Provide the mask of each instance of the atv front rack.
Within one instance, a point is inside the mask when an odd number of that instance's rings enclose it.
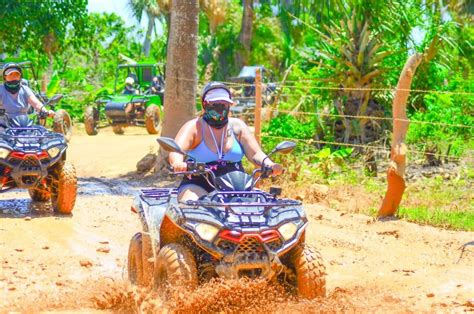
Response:
[[[176,195],[177,195],[177,189],[175,188],[154,188],[150,189],[142,189],[141,192],[142,195],[147,198],[151,198],[156,200],[160,200],[171,197],[171,196]]]
[[[234,207],[272,207],[279,206],[283,207],[288,206],[296,206],[301,205],[301,202],[289,199],[277,199],[274,195],[260,191],[215,191],[209,197],[209,199],[191,200],[184,202],[185,205],[196,207],[200,206],[205,207],[225,207],[229,208]],[[232,198],[237,198],[239,197],[244,198],[261,199],[261,201],[250,201],[226,202],[225,199]]]
[[[40,139],[47,138],[54,138],[59,137],[61,136],[57,134],[52,132],[47,131],[44,127],[26,127],[24,128],[10,128],[6,129],[2,135],[3,135],[3,137],[7,136],[9,138],[19,139],[24,138],[42,138]]]

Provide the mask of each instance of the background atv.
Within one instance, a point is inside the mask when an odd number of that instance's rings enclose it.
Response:
[[[253,113],[255,106],[255,85],[256,70],[260,67],[262,76],[262,106],[270,105],[274,103],[276,95],[276,84],[270,82],[272,76],[264,66],[243,66],[238,76],[230,79],[232,81],[242,85],[235,90],[234,87],[233,98],[235,105],[230,108],[234,116],[240,117],[249,123],[254,117]]]
[[[191,288],[214,277],[232,278],[245,277],[261,277],[271,280],[280,280],[290,284],[302,297],[313,298],[325,295],[325,270],[320,253],[305,243],[305,232],[308,222],[301,203],[294,200],[277,198],[275,189],[269,193],[253,188],[259,179],[268,177],[272,169],[264,168],[255,170],[251,176],[241,171],[234,171],[217,178],[207,169],[205,164],[190,162],[187,171],[182,175],[204,175],[217,189],[196,201],[178,202],[177,197],[177,189],[144,189],[135,200],[131,210],[139,215],[143,230],[134,235],[130,243],[128,258],[128,271],[130,282],[144,286],[152,283],[157,289],[169,285]],[[184,154],[172,138],[159,138],[160,145],[166,150]],[[292,150],[296,145],[291,142],[282,142],[270,154],[277,152],[286,153]]]
[[[33,121],[26,115],[22,115],[10,120],[3,110],[0,113],[0,127],[5,129],[0,134],[0,192],[4,192],[14,188],[23,188],[28,190],[32,200],[42,202],[51,201],[54,212],[62,214],[70,214],[74,207],[76,197],[77,181],[74,166],[66,162],[66,152],[67,146],[64,135],[49,131],[42,126],[33,125]]]
[[[40,90],[37,78],[37,73],[31,61],[15,62],[21,66],[23,74],[22,84],[30,87],[39,100],[45,105],[47,109],[54,110],[56,113],[52,122],[51,128],[55,132],[63,134],[67,142],[69,142],[72,136],[72,120],[68,112],[64,109],[57,109],[56,107],[63,98],[62,94],[56,94],[51,97],[47,97],[46,93],[40,92]],[[42,126],[47,127],[48,117],[43,117],[35,122]],[[8,62],[0,62],[0,67],[3,68],[3,65]],[[33,113],[33,108],[31,108],[31,113]],[[1,75],[2,79],[3,81],[3,75]]]
[[[95,104],[85,108],[84,117],[85,128],[88,135],[97,135],[99,127],[104,127],[112,124],[114,134],[123,134],[123,127],[132,125],[139,126],[145,126],[149,134],[158,134],[160,130],[164,91],[164,83],[162,79],[160,88],[153,94],[151,90],[151,83],[154,76],[162,77],[162,72],[157,64],[136,64],[130,65],[122,64],[117,67],[114,91],[114,95],[99,96],[94,100]],[[118,82],[124,82],[126,77],[133,77],[135,82],[138,94],[123,94],[121,89],[117,88],[124,85]],[[106,123],[101,122],[106,119]]]

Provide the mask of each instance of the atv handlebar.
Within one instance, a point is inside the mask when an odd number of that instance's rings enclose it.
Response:
[[[207,168],[205,163],[201,163],[189,161],[185,163],[187,163],[187,171],[179,172],[174,172],[172,168],[170,169],[173,175],[190,175],[192,176],[203,175],[210,185],[216,188],[217,184],[216,183],[216,177],[212,170],[208,168]],[[210,176],[211,180],[207,178],[206,174]]]

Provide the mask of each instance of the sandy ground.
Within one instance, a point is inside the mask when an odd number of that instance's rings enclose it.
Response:
[[[76,130],[67,157],[76,167],[79,180],[78,196],[72,217],[57,217],[52,214],[48,205],[31,202],[27,193],[19,190],[0,195],[0,312],[15,310],[27,312],[42,310],[68,310],[89,312],[106,309],[125,312],[143,310],[143,305],[127,282],[126,262],[129,240],[140,227],[137,219],[130,210],[131,201],[140,186],[151,184],[150,178],[140,183],[134,173],[136,162],[147,153],[157,148],[155,137],[147,135],[145,129],[129,128],[123,136],[116,136],[107,128],[92,138]],[[210,302],[219,296],[222,311],[248,310],[256,312],[259,308],[280,312],[455,312],[474,311],[474,233],[449,231],[395,220],[380,222],[366,216],[329,208],[316,204],[307,204],[306,209],[311,221],[307,234],[307,241],[321,251],[327,268],[328,298],[311,302],[299,300],[284,292],[272,293],[259,291],[242,292],[240,303],[235,303],[235,296],[228,294],[221,298],[223,289],[216,287],[205,287],[200,291],[185,298],[200,300],[192,310],[213,311],[217,308],[202,303],[203,297]],[[156,312],[172,306],[162,300],[152,307]],[[264,304],[252,305],[256,292],[259,299],[270,299]],[[260,286],[248,285],[247,289],[267,289]],[[129,303],[127,299],[134,299],[132,308]]]

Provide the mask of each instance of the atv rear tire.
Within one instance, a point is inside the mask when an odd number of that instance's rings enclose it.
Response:
[[[62,109],[59,110],[55,112],[53,127],[54,132],[58,133],[63,134],[67,142],[69,142],[71,138],[72,134],[72,124],[70,116],[66,110]]]
[[[131,283],[136,285],[143,286],[143,274],[142,251],[142,234],[143,233],[139,232],[134,235],[130,241],[128,255],[128,277]]]
[[[97,120],[98,116],[97,109],[93,106],[87,106],[84,112],[84,122],[86,133],[91,136],[93,135],[97,135],[98,131],[97,130]]]
[[[47,189],[43,188],[31,188],[29,189],[28,190],[29,194],[32,200],[36,202],[45,202],[50,200],[51,198],[51,194]]]
[[[154,273],[154,287],[158,289],[162,289],[168,286],[184,288],[188,289],[193,289],[197,287],[198,281],[197,267],[193,254],[186,248],[179,244],[174,243],[172,244],[167,244],[160,249],[155,262]]]
[[[296,288],[299,296],[308,299],[312,299],[325,296],[326,292],[325,266],[324,265],[320,253],[312,247],[306,244],[300,244],[293,251],[290,259],[292,264],[292,267],[295,272],[296,278]]]
[[[152,104],[147,107],[145,113],[145,123],[147,131],[150,134],[158,134],[160,130],[161,126],[160,111],[157,105]]]
[[[114,134],[118,135],[122,135],[124,134],[124,130],[122,126],[116,125],[114,127],[113,125],[113,130]]]
[[[52,185],[51,194],[52,207],[55,213],[64,214],[71,214],[74,207],[76,198],[77,190],[77,179],[75,169],[73,165],[68,163],[58,165],[54,172],[54,181]]]

